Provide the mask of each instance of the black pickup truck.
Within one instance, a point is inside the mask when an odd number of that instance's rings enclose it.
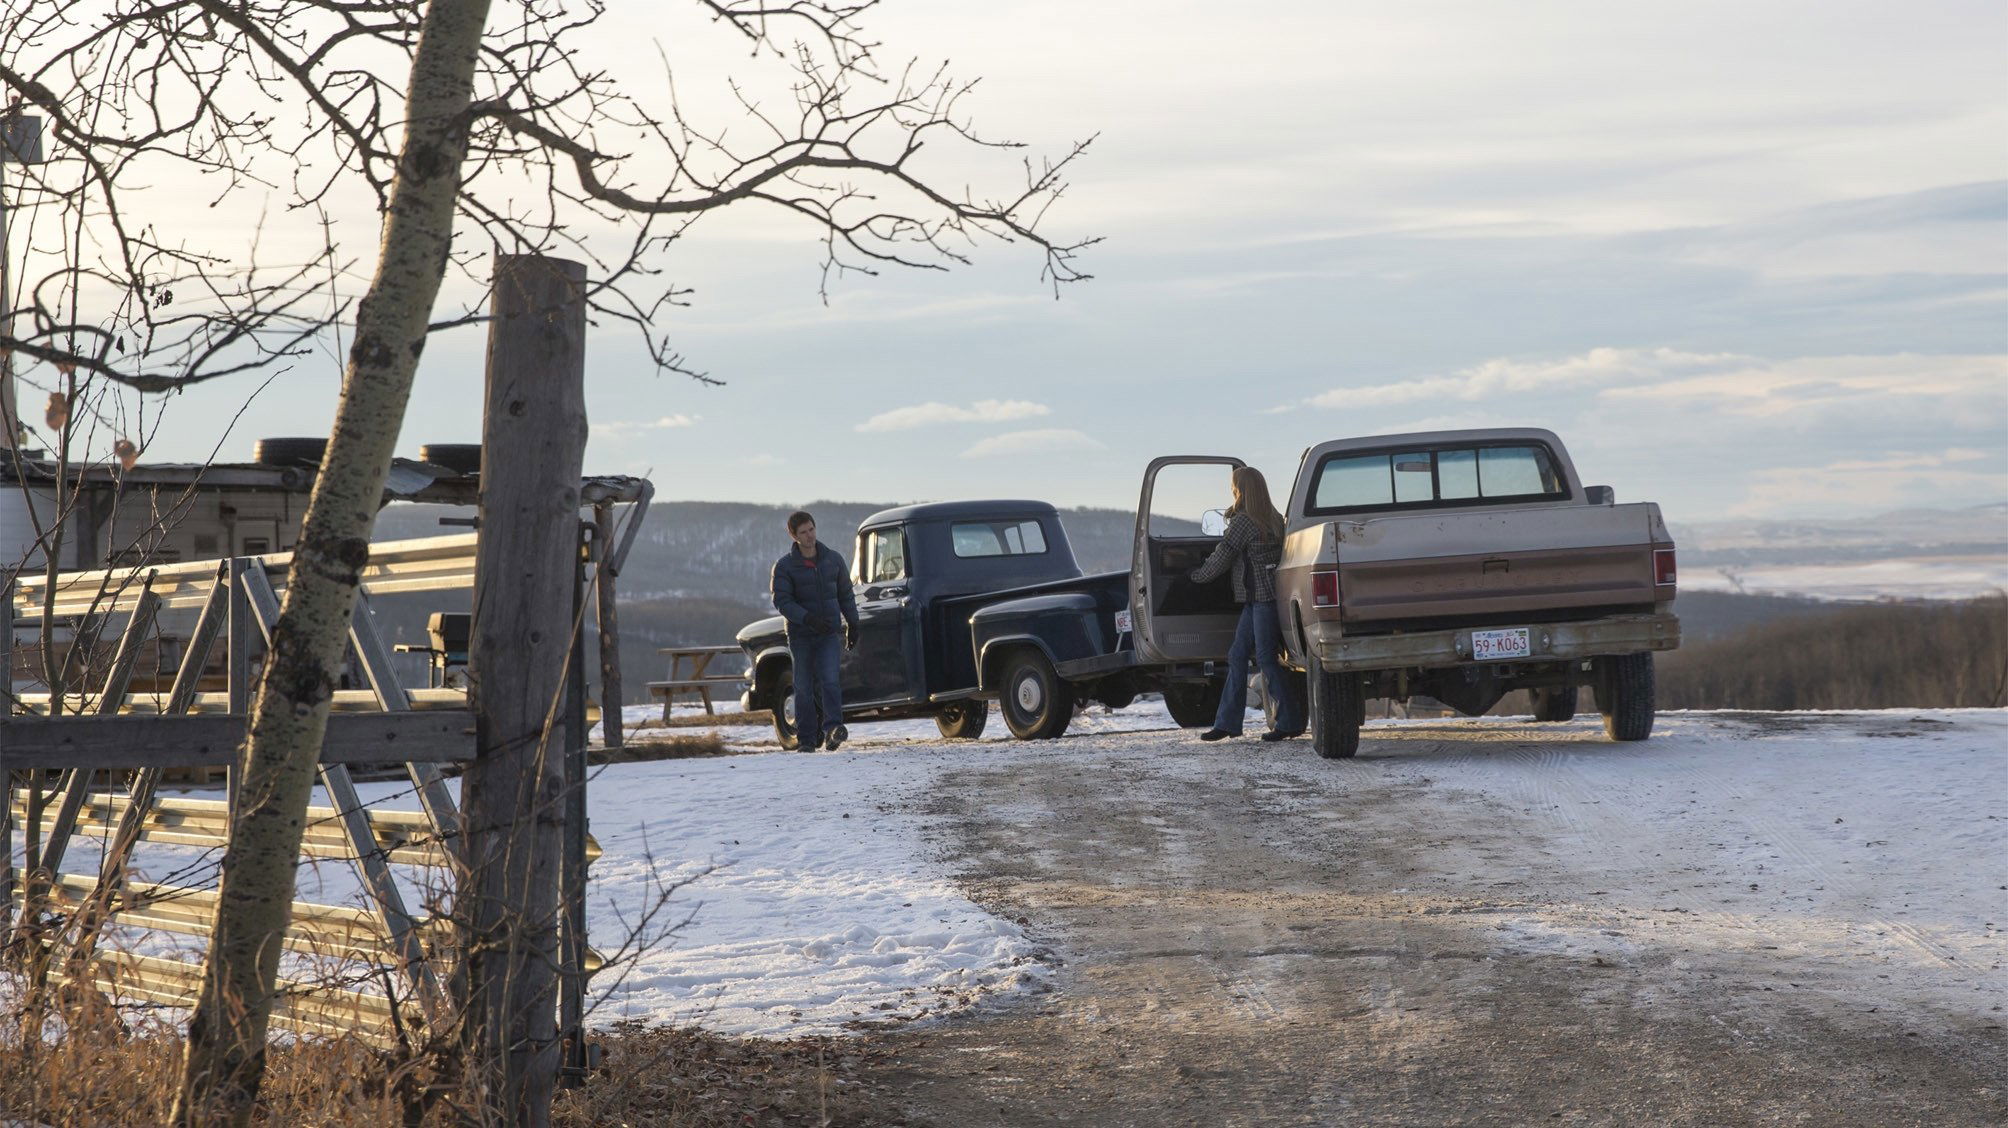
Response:
[[[1131,628],[1130,572],[1083,575],[1054,506],[1038,501],[988,500],[915,505],[878,512],[861,524],[850,560],[860,619],[858,644],[844,656],[841,671],[845,722],[932,715],[945,738],[976,738],[985,728],[989,701],[996,698],[1011,733],[1021,739],[1052,738],[1064,733],[1077,706],[1097,701],[1119,709],[1144,692],[1162,692],[1176,722],[1194,728],[1210,723],[1222,688],[1204,662],[1139,661]],[[737,634],[751,671],[744,707],[771,709],[782,746],[794,748],[793,674],[780,616],[751,623]],[[1174,599],[1208,607],[1232,603],[1227,579],[1196,586],[1180,574]],[[1218,538],[1200,536],[1171,548],[1187,571],[1205,557]],[[1165,552],[1161,539],[1139,539],[1139,551]]]

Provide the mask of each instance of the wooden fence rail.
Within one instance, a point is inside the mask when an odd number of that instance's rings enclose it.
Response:
[[[29,786],[10,791],[0,822],[22,826],[25,881],[15,882],[9,848],[5,904],[17,914],[15,938],[47,947],[52,976],[89,979],[118,996],[177,1006],[191,1005],[201,988],[202,967],[164,956],[97,950],[108,924],[207,936],[217,903],[215,891],[128,880],[133,850],[145,841],[221,851],[227,847],[233,802],[158,796],[164,769],[235,764],[246,729],[253,646],[269,644],[280,606],[273,578],[282,578],[290,553],[261,557],[65,574],[56,581],[56,614],[127,619],[109,674],[87,715],[46,716],[49,694],[16,696],[16,713],[0,720],[0,767],[27,774]],[[296,903],[287,948],[337,959],[336,979],[356,978],[382,988],[381,994],[338,983],[283,982],[274,1021],[302,1033],[352,1033],[378,1043],[394,1040],[400,1029],[444,1017],[448,920],[411,912],[390,866],[424,866],[442,892],[453,884],[459,817],[438,765],[474,758],[474,717],[461,690],[410,692],[401,685],[371,617],[368,592],[441,590],[471,585],[476,537],[463,535],[374,545],[350,638],[352,656],[371,688],[348,694],[328,727],[318,772],[330,805],[310,808],[302,855],[345,862],[353,868],[368,909]],[[147,703],[128,694],[133,663],[161,609],[178,606],[202,609],[169,694]],[[403,764],[424,810],[401,812],[368,809],[354,786],[349,764]],[[62,872],[66,849],[78,835],[107,841],[96,875]],[[229,689],[224,693],[198,693],[199,678],[220,642]],[[20,581],[12,601],[17,609],[39,609],[43,588],[37,578]],[[124,794],[97,784],[104,772],[131,772]],[[53,791],[40,782],[51,769],[62,772]]]

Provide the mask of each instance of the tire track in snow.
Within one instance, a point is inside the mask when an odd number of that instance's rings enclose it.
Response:
[[[1882,930],[1884,934],[1943,967],[1967,967],[1953,951],[1916,926],[1875,912],[1875,899],[1845,873],[1831,869],[1817,852],[1807,847],[1788,826],[1766,813],[1767,807],[1751,804],[1731,790],[1718,774],[1707,771],[1690,760],[1671,760],[1666,764],[1694,785],[1712,801],[1713,809],[1725,818],[1749,828],[1763,842],[1801,867],[1803,873],[1817,879],[1829,893],[1839,894],[1864,913],[1863,925]]]

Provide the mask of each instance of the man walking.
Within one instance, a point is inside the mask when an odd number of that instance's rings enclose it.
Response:
[[[855,645],[858,617],[851,582],[841,554],[817,543],[815,519],[805,511],[795,511],[786,521],[793,546],[773,567],[771,590],[774,606],[786,620],[786,631],[793,665],[795,724],[800,750],[837,749],[849,736],[843,724],[839,667],[843,650]],[[837,633],[840,617],[844,633]]]

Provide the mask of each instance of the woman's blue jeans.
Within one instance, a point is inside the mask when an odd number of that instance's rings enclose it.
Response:
[[[834,632],[828,635],[797,638],[791,635],[788,640],[793,665],[796,726],[801,743],[805,746],[820,742],[829,730],[842,723],[840,664],[843,652],[842,636]]]
[[[1260,601],[1244,605],[1227,659],[1226,679],[1214,725],[1216,730],[1235,735],[1242,735],[1251,656],[1263,672],[1266,691],[1276,703],[1275,725],[1277,732],[1298,733],[1306,727],[1305,708],[1279,659],[1281,647],[1280,626],[1274,601]]]

